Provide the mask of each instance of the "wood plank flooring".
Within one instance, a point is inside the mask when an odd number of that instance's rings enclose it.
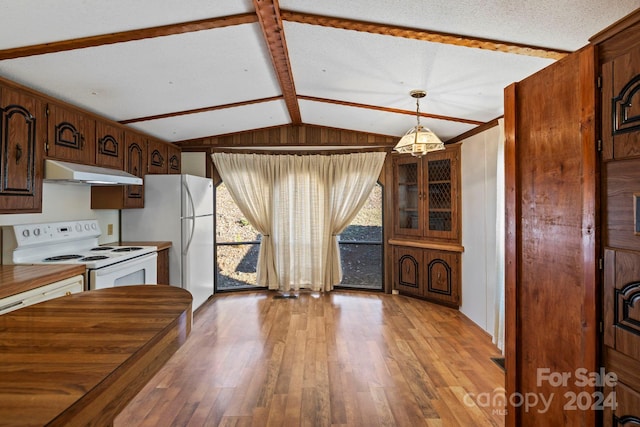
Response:
[[[298,299],[274,299],[275,292],[247,292],[216,295],[195,313],[192,333],[187,341],[115,420],[115,427],[148,426],[438,426],[504,426],[504,407],[491,406],[489,401],[504,391],[504,372],[489,358],[501,356],[487,335],[475,324],[455,310],[399,295],[341,290],[323,294],[301,291]]]

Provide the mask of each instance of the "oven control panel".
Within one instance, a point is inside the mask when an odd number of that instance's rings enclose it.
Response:
[[[46,223],[24,224],[10,226],[13,228],[16,246],[21,247],[46,244],[51,243],[57,243],[82,239],[99,237],[101,233],[97,220],[77,220],[70,221]]]

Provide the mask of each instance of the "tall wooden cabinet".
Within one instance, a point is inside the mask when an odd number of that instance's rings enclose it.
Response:
[[[602,148],[601,171],[602,236],[604,265],[602,298],[603,342],[602,352],[605,371],[616,375],[616,381],[606,385],[604,392],[606,396],[614,396],[617,404],[615,408],[609,405],[604,408],[603,426],[640,426],[640,153],[640,23],[640,13],[636,13],[636,23],[629,26],[613,27],[597,36],[601,84],[601,128]]]
[[[40,99],[32,95],[8,86],[0,85],[0,213],[12,213],[41,212],[42,200],[42,181],[44,144],[46,128],[45,103]]]
[[[596,201],[598,171],[595,115],[596,85],[594,48],[587,47],[564,58],[505,90],[505,204],[506,208],[505,321],[506,396],[541,396],[550,401],[546,409],[526,407],[509,398],[506,419],[507,426],[597,425],[598,411],[590,408],[597,396],[597,386],[579,379],[580,369],[590,373],[598,373],[598,317],[596,303],[598,296],[597,278],[598,228]],[[564,376],[566,381],[552,381],[547,374]]]
[[[442,151],[430,153],[420,158],[404,155],[396,155],[393,159],[394,198],[393,209],[393,237],[390,241],[392,246],[394,289],[402,293],[425,298],[432,301],[455,307],[460,305],[461,252],[460,177],[460,145],[453,145]]]

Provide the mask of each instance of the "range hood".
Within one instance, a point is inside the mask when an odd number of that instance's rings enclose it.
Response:
[[[62,182],[81,183],[93,185],[143,185],[143,179],[136,176],[120,170],[53,160],[46,159],[45,162],[45,170],[44,177],[45,181],[54,182]]]

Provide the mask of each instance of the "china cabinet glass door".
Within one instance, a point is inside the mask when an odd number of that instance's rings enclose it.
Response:
[[[422,191],[421,181],[422,177],[420,164],[421,160],[416,158],[405,158],[396,158],[395,169],[397,190],[396,193],[396,210],[395,231],[397,234],[414,235],[418,235],[422,234],[423,200],[424,195]]]

